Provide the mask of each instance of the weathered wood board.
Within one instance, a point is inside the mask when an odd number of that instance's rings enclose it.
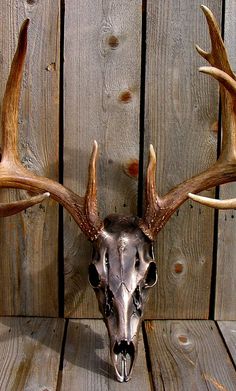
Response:
[[[236,387],[236,372],[222,340],[216,326],[213,321],[179,321],[153,321],[145,322],[147,337],[149,346],[154,389],[160,391],[164,390],[173,391],[187,391],[192,390],[207,391],[212,390],[231,391],[235,391]]]
[[[93,140],[97,140],[99,144],[98,183],[99,206],[102,217],[113,212],[129,214],[136,213],[137,189],[137,169],[131,170],[132,178],[127,175],[124,167],[136,168],[136,161],[139,157],[139,125],[140,91],[141,37],[142,13],[142,2],[138,0],[119,0],[93,1],[72,0],[65,3],[65,32],[64,99],[64,184],[81,195],[85,193],[89,158]],[[64,228],[65,236],[65,312],[67,316],[84,317],[100,317],[94,295],[87,283],[87,270],[91,255],[91,247],[70,217],[66,215]]]
[[[147,155],[149,142],[153,143],[157,154],[157,190],[162,195],[179,183],[208,167],[216,158],[218,107],[218,91],[217,84],[209,78],[198,73],[198,66],[207,64],[197,53],[194,47],[196,43],[205,49],[210,47],[207,24],[200,8],[201,1],[188,2],[184,1],[174,1],[165,2],[152,0],[147,2],[147,26],[145,124],[145,154]],[[175,214],[158,236],[155,252],[159,265],[159,281],[156,287],[156,291],[152,293],[147,318],[208,318],[209,310],[213,245],[214,211],[187,201]],[[204,1],[212,10],[219,22],[221,19],[221,1]],[[207,191],[205,195],[214,196],[214,191]]]
[[[218,390],[223,391],[234,391],[236,384],[236,373],[231,358],[236,360],[235,322],[218,322],[225,344],[214,322],[210,321],[145,321],[146,345],[145,349],[142,334],[140,332],[139,353],[132,379],[128,384],[121,384],[116,381],[110,359],[108,333],[102,320],[69,320],[68,328],[65,328],[65,321],[61,319],[6,317],[0,319],[0,389],[6,391],[23,391],[47,390],[56,391],[79,390],[83,391],[92,390],[119,390],[124,388],[128,390],[185,391],[192,389],[200,391]],[[63,366],[59,372],[60,355],[63,354]]]
[[[220,328],[222,334],[224,338],[225,342],[235,364],[236,366],[236,321],[219,321],[218,324]]]
[[[6,391],[15,391],[56,390],[63,333],[64,327],[64,320],[60,319],[32,318],[6,318],[0,318],[0,389]]]
[[[216,290],[215,319],[228,320],[236,320],[236,308],[234,291],[236,291],[236,216],[235,211],[230,210],[228,211],[219,211],[218,238],[217,263]],[[236,73],[236,4],[234,1],[226,0],[225,5],[225,11],[224,38],[232,68]],[[220,199],[234,198],[236,193],[236,184],[229,184],[220,187]]]
[[[20,133],[20,149],[22,161],[26,167],[39,174],[57,179],[58,169],[58,142],[59,82],[60,27],[59,10],[60,0],[30,1],[19,1],[15,0],[10,2],[4,1],[0,2],[0,75],[0,101],[1,103],[12,59],[16,48],[20,27],[23,20],[30,18],[28,51],[22,86],[22,92],[19,121]],[[15,217],[9,217],[0,220],[0,314],[9,315],[35,315],[54,316],[58,315],[58,270],[57,263],[58,219],[57,206],[52,200],[29,209]],[[27,198],[26,192],[6,191],[1,190],[1,202],[6,202],[11,199]]]
[[[133,374],[132,380],[125,384],[117,382],[114,376],[114,370],[111,364],[110,359],[108,336],[105,326],[102,320],[69,320],[65,349],[63,370],[62,374],[61,391],[72,391],[76,390],[85,391],[115,391],[124,389],[128,391],[135,390],[140,390],[151,391],[146,364],[145,350],[143,345],[143,341],[141,337],[139,343],[139,354]]]

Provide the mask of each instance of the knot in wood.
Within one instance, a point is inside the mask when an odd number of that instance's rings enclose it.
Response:
[[[119,100],[123,103],[127,104],[128,103],[132,100],[132,95],[130,91],[128,90],[124,90],[126,91],[121,92],[119,96]]]
[[[116,36],[112,35],[108,38],[108,44],[113,50],[117,48],[119,45],[119,40]]]

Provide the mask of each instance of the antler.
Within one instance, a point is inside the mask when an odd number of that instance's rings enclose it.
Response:
[[[140,220],[140,227],[147,236],[152,240],[179,206],[186,201],[189,197],[196,201],[200,202],[216,208],[232,208],[236,207],[235,200],[220,201],[220,200],[206,200],[206,197],[201,197],[194,194],[213,187],[236,180],[236,78],[230,66],[224,44],[220,35],[220,30],[212,13],[206,6],[201,6],[207,20],[212,45],[212,49],[209,53],[196,46],[198,53],[210,63],[211,67],[201,67],[199,71],[212,76],[219,81],[222,104],[222,118],[223,136],[221,153],[216,163],[205,171],[178,185],[164,196],[160,198],[156,191],[155,179],[156,159],[155,153],[152,144],[150,148],[149,163],[147,171],[146,200],[146,210],[143,219]]]
[[[18,45],[12,64],[10,74],[7,82],[6,89],[3,101],[2,114],[3,151],[0,166],[0,188],[17,188],[40,194],[27,200],[19,201],[7,204],[0,204],[0,216],[10,216],[42,201],[49,196],[66,208],[71,215],[82,230],[90,240],[95,240],[102,227],[102,222],[99,217],[97,212],[96,177],[96,162],[98,146],[95,140],[89,166],[89,175],[87,189],[85,197],[81,197],[57,182],[44,177],[38,176],[25,168],[21,163],[18,154],[17,144],[18,132],[18,109],[21,83],[27,46],[27,32],[29,20],[26,20],[23,24],[20,31]]]

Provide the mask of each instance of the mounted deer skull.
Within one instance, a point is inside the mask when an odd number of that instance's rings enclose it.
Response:
[[[139,219],[136,217],[126,217],[115,215],[110,215],[104,221],[104,226],[102,230],[94,244],[93,262],[89,266],[89,279],[90,283],[94,289],[98,300],[100,310],[104,318],[108,330],[110,341],[110,350],[112,361],[114,365],[118,381],[128,381],[130,377],[131,372],[136,356],[139,330],[143,313],[144,305],[147,299],[150,287],[154,286],[157,280],[156,264],[153,258],[152,243],[141,230],[139,227]]]
[[[194,200],[216,208],[236,208],[236,200],[221,201],[207,199],[193,194],[236,179],[236,78],[229,64],[225,48],[215,18],[207,7],[201,6],[208,22],[212,46],[212,51],[208,53],[197,47],[198,52],[210,63],[211,67],[201,67],[200,71],[213,77],[219,81],[222,103],[223,142],[220,156],[216,163],[207,170],[180,184],[162,197],[157,194],[155,180],[156,159],[153,147],[151,145],[147,173],[146,196],[146,209],[143,218],[114,215],[108,216],[103,222],[99,217],[97,210],[96,165],[97,145],[95,141],[90,161],[88,184],[85,197],[81,197],[55,181],[31,173],[20,162],[17,149],[18,107],[20,90],[24,61],[26,53],[28,20],[24,22],[20,33],[18,47],[12,65],[3,102],[2,114],[3,152],[0,164],[0,187],[24,189],[39,194],[27,200],[0,205],[0,216],[9,216],[40,202],[49,196],[66,208],[84,233],[93,244],[94,251],[92,262],[89,268],[89,280],[95,291],[101,312],[103,316],[109,333],[111,357],[115,368],[117,378],[120,382],[129,381],[137,354],[137,340],[143,314],[143,310],[150,289],[157,282],[157,272],[152,250],[152,242],[177,208],[190,197]]]

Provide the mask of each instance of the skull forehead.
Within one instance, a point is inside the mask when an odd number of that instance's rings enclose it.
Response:
[[[116,241],[119,246],[125,246],[128,239],[133,241],[135,244],[139,244],[140,240],[142,242],[146,240],[145,236],[139,227],[138,223],[139,219],[134,216],[129,216],[109,215],[104,221],[104,233],[103,237],[108,239],[108,245],[109,243],[109,237]]]
[[[142,232],[138,225],[138,217],[130,217],[115,215],[109,215],[104,221],[104,227],[98,241],[99,248],[104,251],[106,251],[106,253],[109,258],[109,262],[111,262],[119,257],[120,261],[127,258],[132,264],[130,257],[134,257],[137,251],[139,251],[143,246],[145,242],[146,244],[149,240]]]
[[[143,233],[138,226],[138,217],[123,217],[115,215],[111,215],[106,218],[104,222],[104,228],[97,242],[97,249],[100,254],[99,260],[97,263],[98,269],[103,279],[103,281],[107,283],[114,293],[118,291],[123,283],[129,292],[131,292],[136,288],[137,284],[144,274],[148,266],[149,257],[144,256],[144,253],[148,253],[144,248],[146,243],[146,249],[150,247],[150,241]],[[135,267],[137,261],[140,262],[139,268]]]

